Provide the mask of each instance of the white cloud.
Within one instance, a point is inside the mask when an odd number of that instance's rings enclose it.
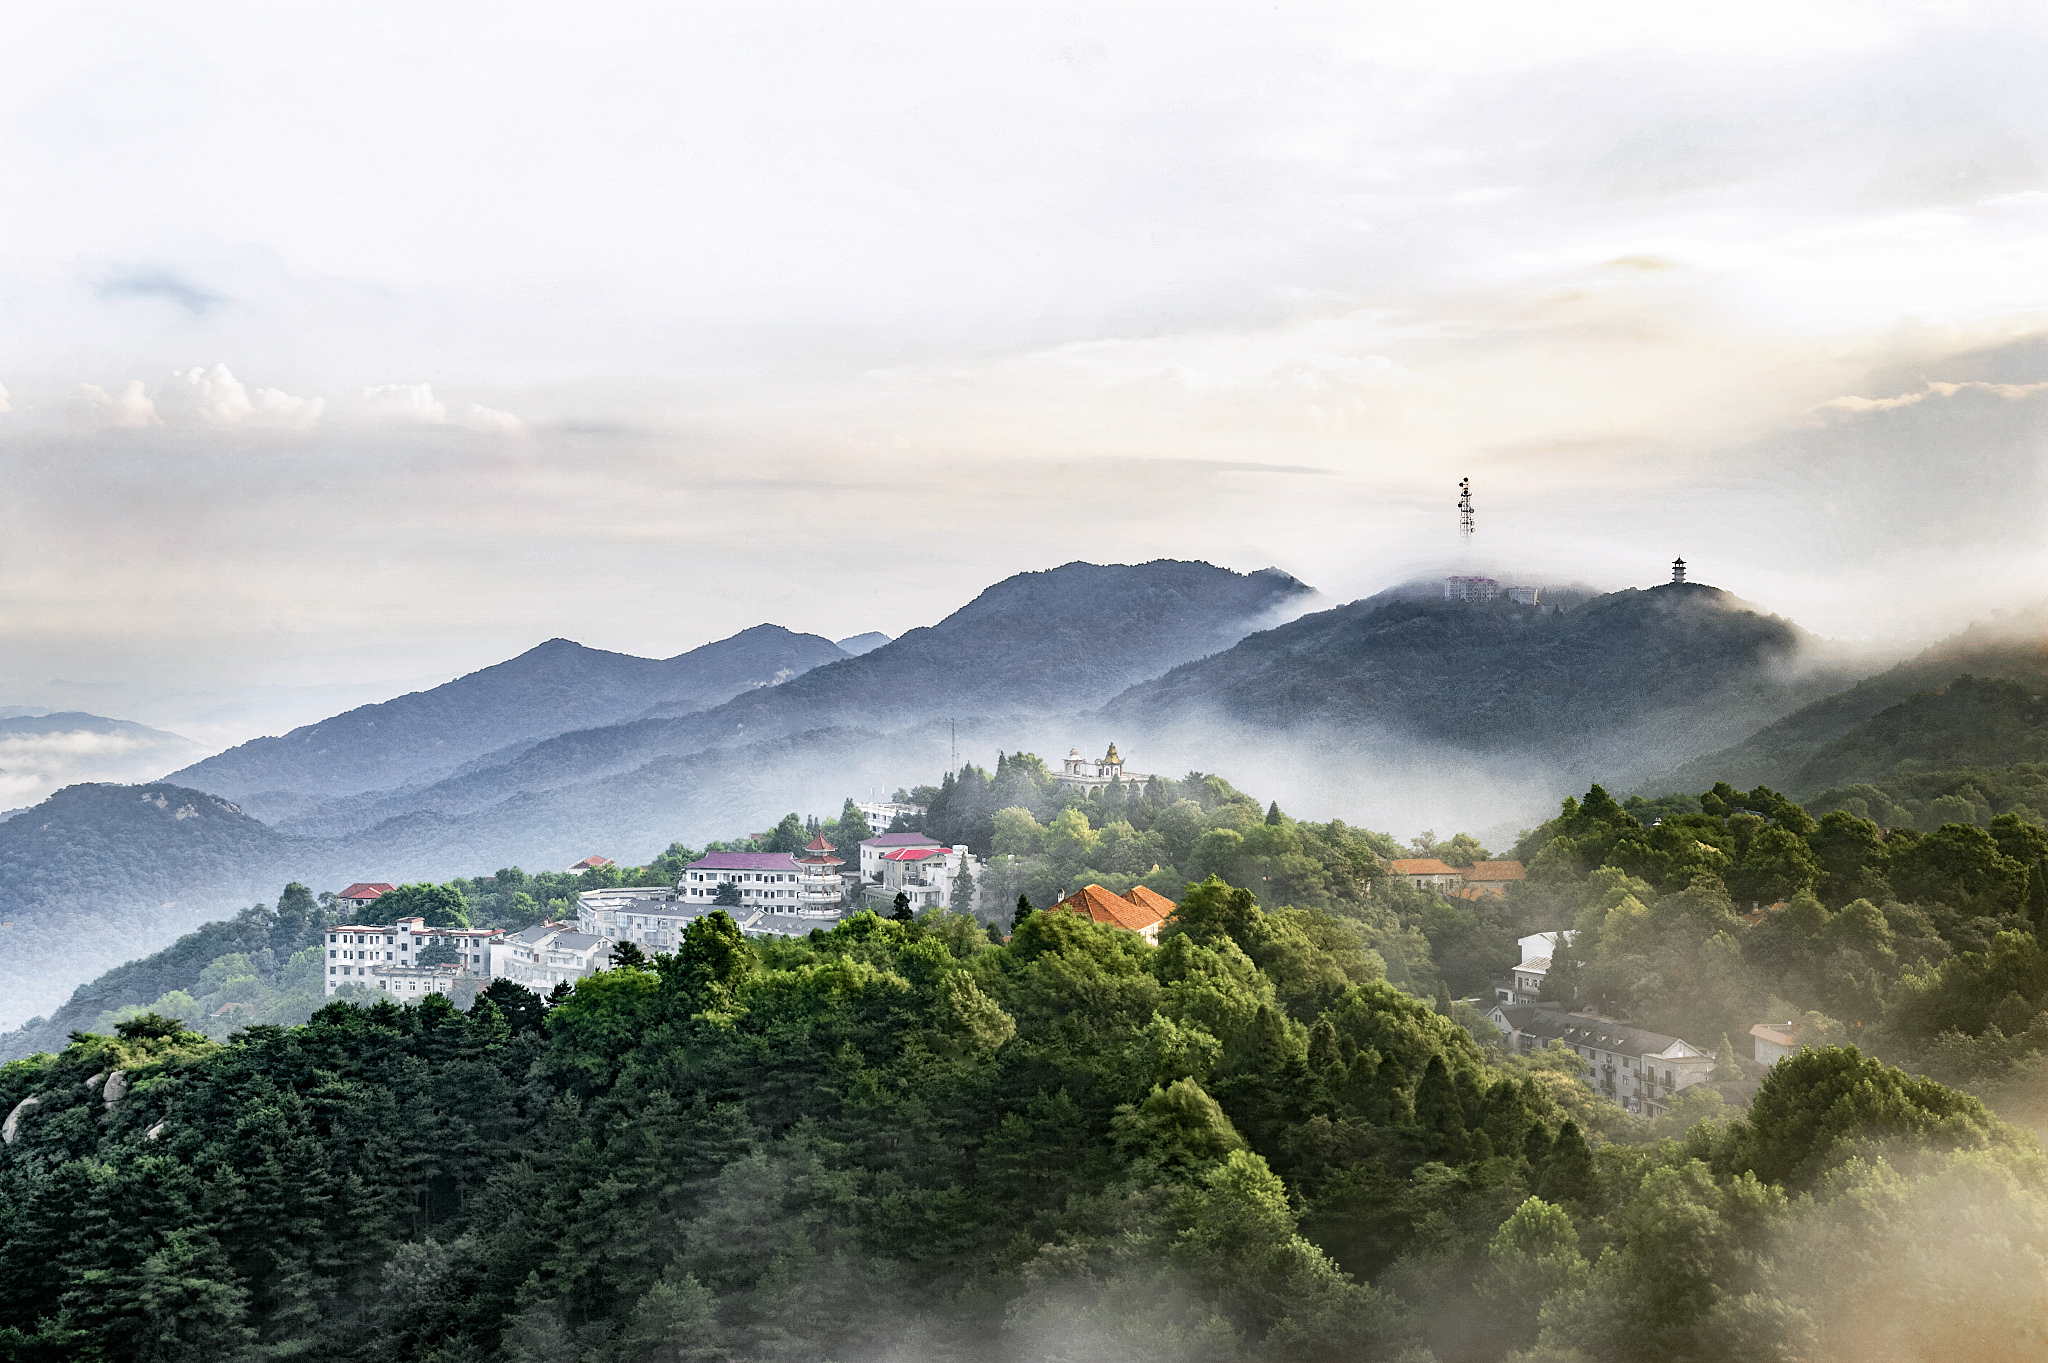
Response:
[[[521,429],[524,423],[514,414],[471,403],[460,424],[472,430],[495,434],[505,434]]]
[[[224,364],[217,363],[209,369],[197,367],[175,372],[154,398],[159,414],[168,421],[190,421],[217,426],[247,426],[307,430],[317,424],[326,404],[323,398],[301,398],[273,388],[260,388],[253,394]]]
[[[2009,384],[1980,381],[1951,382],[1929,381],[1924,390],[1885,398],[1871,399],[1853,395],[1840,396],[1821,404],[1814,410],[1835,410],[1858,413],[1891,410],[1920,403],[1934,397],[1951,397],[1965,390],[1983,391],[2010,400],[2023,398],[2048,389],[2048,381],[2025,384]]]
[[[471,403],[460,417],[451,417],[446,402],[435,397],[430,383],[382,385],[364,389],[363,401],[374,416],[433,425],[454,425],[487,434],[504,434],[521,429],[524,423],[515,414]]]
[[[105,428],[134,429],[163,424],[141,379],[130,379],[117,396],[106,389],[93,383],[81,383],[71,400],[71,410],[76,418],[88,424]]]
[[[8,393],[4,385],[0,385],[0,414],[12,413],[13,408]]]
[[[413,384],[390,384],[366,388],[362,395],[365,406],[373,415],[432,424],[445,424],[447,420],[446,405],[434,397],[430,383]]]

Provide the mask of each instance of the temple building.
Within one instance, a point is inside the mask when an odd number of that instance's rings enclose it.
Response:
[[[1111,741],[1105,756],[1091,761],[1082,757],[1078,748],[1070,750],[1061,771],[1053,773],[1054,779],[1063,784],[1079,788],[1086,794],[1093,794],[1117,782],[1127,786],[1142,786],[1153,778],[1149,775],[1125,772],[1115,743]]]

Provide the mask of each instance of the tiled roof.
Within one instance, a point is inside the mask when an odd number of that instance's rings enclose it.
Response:
[[[1162,921],[1177,912],[1177,906],[1172,900],[1144,886],[1140,885],[1133,888],[1123,896],[1139,907],[1156,912]]]
[[[1412,875],[1445,874],[1460,874],[1457,869],[1436,858],[1420,858],[1416,859],[1395,859],[1390,864],[1395,874]]]
[[[367,883],[359,882],[349,886],[346,890],[340,892],[336,898],[350,900],[373,900],[397,888],[389,883]]]
[[[908,846],[942,846],[937,840],[919,832],[888,833],[863,841],[860,846],[889,848]]]
[[[588,868],[597,868],[613,864],[610,859],[596,855],[592,855],[574,864],[570,869],[574,870]]]
[[[881,859],[900,862],[910,862],[947,854],[948,849],[937,846],[931,847],[906,847],[885,853]]]
[[[1522,862],[1511,860],[1476,862],[1462,873],[1465,880],[1469,882],[1518,881],[1525,878],[1526,871]]]
[[[1151,905],[1115,895],[1099,885],[1090,884],[1054,906],[1052,910],[1077,913],[1096,922],[1136,931],[1154,927],[1170,914],[1174,906],[1162,896],[1151,895],[1166,904],[1166,913]]]
[[[714,852],[690,864],[688,870],[793,871],[798,869],[794,856],[787,853],[754,853]]]
[[[808,852],[815,851],[823,851],[831,854],[837,849],[819,833],[803,850]]]
[[[1749,1034],[1754,1038],[1766,1041],[1781,1046],[1790,1048],[1797,1044],[1795,1038],[1787,1032],[1761,1024],[1752,1027]]]

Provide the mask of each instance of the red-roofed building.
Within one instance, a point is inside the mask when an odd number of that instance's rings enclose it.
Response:
[[[1137,887],[1121,897],[1096,884],[1089,884],[1052,907],[1048,912],[1066,912],[1078,914],[1094,922],[1117,927],[1137,933],[1151,943],[1157,944],[1160,927],[1176,910],[1177,906],[1170,900],[1142,886]]]
[[[885,837],[918,837],[920,843],[876,849],[873,845],[883,838],[862,843],[863,862],[872,861],[878,883],[867,884],[867,899],[875,905],[892,905],[897,894],[905,895],[913,911],[949,905],[954,880],[970,862],[966,845],[944,846],[917,835],[885,835]]]
[[[1462,882],[1461,871],[1436,858],[1412,858],[1392,860],[1389,867],[1392,874],[1406,878],[1416,889],[1434,886],[1440,889],[1454,889]]]
[[[1507,886],[1526,879],[1526,869],[1518,860],[1476,862],[1461,873],[1462,887],[1453,892],[1453,896],[1473,902],[1484,896],[1500,898],[1505,896]]]
[[[388,883],[371,883],[359,882],[351,885],[336,896],[337,901],[358,910],[367,907],[383,895],[394,890],[395,886]]]
[[[596,855],[591,855],[567,868],[569,874],[577,874],[587,870],[600,869],[614,864],[611,859]]]

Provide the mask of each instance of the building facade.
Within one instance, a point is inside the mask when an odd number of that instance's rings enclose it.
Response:
[[[1568,1013],[1552,1006],[1496,1004],[1487,1016],[1518,1053],[1529,1054],[1561,1040],[1588,1063],[1591,1086],[1629,1111],[1649,1117],[1664,1115],[1672,1098],[1687,1088],[1711,1080],[1715,1062],[1713,1054],[1683,1040],[1588,1015]]]
[[[1538,1001],[1557,948],[1570,937],[1568,932],[1554,931],[1525,936],[1517,940],[1521,958],[1508,980],[1495,983],[1496,1002],[1507,1004],[1531,1004]]]
[[[1462,872],[1437,858],[1392,859],[1388,868],[1391,874],[1407,879],[1416,888],[1456,889],[1462,882]]]
[[[900,819],[910,823],[924,818],[926,806],[899,802],[856,802],[855,806],[865,817],[871,830],[878,833],[885,833]]]
[[[843,902],[843,884],[838,878],[836,865],[825,867],[822,862],[801,860],[801,853],[711,853],[686,867],[675,891],[682,904],[699,907],[714,907],[720,886],[731,882],[739,892],[740,901],[732,916],[739,918],[741,909],[758,910],[769,914],[819,918],[836,918]]]
[[[880,885],[883,874],[883,860],[889,853],[907,848],[940,849],[946,845],[920,832],[907,831],[883,834],[860,843],[860,879],[863,887]]]
[[[505,937],[503,929],[454,929],[429,927],[417,916],[386,925],[347,925],[325,930],[326,970],[324,994],[331,995],[344,985],[353,983],[375,986],[371,971],[376,966],[411,968],[417,966],[419,954],[430,946],[454,947],[461,958],[456,965],[459,974],[486,975],[490,968],[490,948]]]
[[[603,936],[579,930],[577,925],[559,922],[539,923],[505,939],[492,951],[491,972],[494,977],[503,978],[546,996],[559,984],[575,982],[609,966],[612,953],[612,942]]]
[[[864,886],[864,896],[870,905],[893,906],[896,895],[903,893],[913,911],[949,905],[955,879],[971,860],[966,845],[945,846],[899,846],[880,854],[876,862],[879,878],[877,883]]]

